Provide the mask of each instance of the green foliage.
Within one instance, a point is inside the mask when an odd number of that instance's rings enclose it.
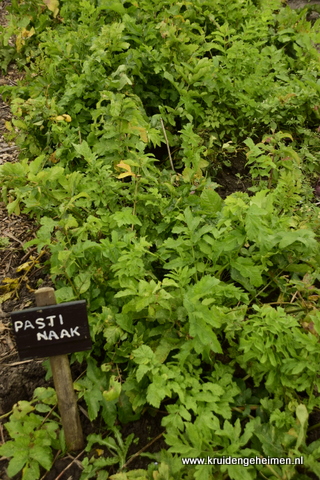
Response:
[[[92,478],[98,478],[98,480],[106,480],[108,477],[108,472],[103,468],[109,465],[119,464],[119,468],[122,469],[126,464],[128,450],[133,440],[134,434],[130,434],[124,442],[117,427],[111,428],[113,435],[102,439],[101,435],[93,434],[89,435],[87,439],[88,441],[86,449],[87,452],[92,452],[92,446],[96,445],[107,449],[107,452],[112,456],[102,457],[101,455],[103,450],[95,448],[95,450],[98,456],[93,456],[89,459],[87,456],[82,463],[83,467],[84,467],[81,475],[80,480],[86,480]]]
[[[21,29],[17,46],[20,65],[27,64],[25,79],[15,87],[2,87],[2,94],[11,101],[14,116],[9,134],[21,148],[20,162],[1,165],[2,198],[11,214],[28,213],[40,224],[36,239],[27,243],[50,253],[49,267],[59,303],[81,298],[87,300],[93,351],[74,354],[76,359],[87,363],[86,374],[74,384],[80,398],[85,400],[90,421],[100,418],[113,435],[95,434],[89,437],[82,479],[107,479],[107,465],[119,465],[120,472],[109,478],[120,480],[138,478],[147,480],[297,478],[297,466],[183,465],[180,457],[304,457],[304,471],[318,473],[319,448],[317,442],[307,446],[308,415],[319,406],[318,356],[319,320],[319,215],[305,174],[319,173],[318,99],[319,57],[312,43],[319,43],[319,20],[312,27],[303,14],[283,7],[280,1],[229,0],[182,2],[76,0],[45,3],[28,0],[21,5],[12,1],[10,29]],[[124,471],[131,437],[123,441],[115,424],[137,420],[149,406],[167,411],[162,421],[167,450],[153,456],[157,463],[144,470]],[[217,192],[216,172],[245,154],[252,187],[246,192],[235,192],[223,199]],[[26,465],[36,468],[27,445],[23,460],[14,460],[13,472]],[[166,155],[169,146],[175,172]],[[107,455],[98,454],[97,443]]]
[[[20,401],[13,407],[13,412],[5,426],[10,436],[11,440],[0,446],[0,454],[11,459],[9,463],[7,471],[10,478],[14,476],[22,470],[22,480],[32,480],[40,478],[40,466],[49,471],[53,462],[52,448],[58,450],[60,449],[65,450],[63,436],[59,432],[60,426],[58,422],[45,417],[33,412],[46,413],[52,411],[52,406],[57,403],[56,395],[53,389],[47,389],[39,387],[34,391],[34,399],[32,402]]]

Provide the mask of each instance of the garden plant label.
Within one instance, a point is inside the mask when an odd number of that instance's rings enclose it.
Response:
[[[85,300],[77,301],[42,307],[38,307],[15,312],[11,314],[18,351],[21,359],[53,356],[91,349],[92,343],[90,338]]]

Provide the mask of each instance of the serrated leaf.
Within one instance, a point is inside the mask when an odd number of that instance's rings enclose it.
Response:
[[[164,391],[161,389],[159,389],[159,385],[157,384],[152,383],[148,388],[147,393],[147,400],[151,406],[156,407],[154,408],[159,408],[162,400],[164,399],[166,395]]]
[[[45,447],[37,445],[34,445],[32,449],[30,449],[30,458],[32,458],[38,462],[41,466],[47,470],[51,469],[52,463],[52,452],[50,447]]]
[[[149,372],[151,370],[151,366],[150,365],[146,365],[142,364],[141,366],[140,364],[136,372],[136,377],[139,383],[141,381],[145,374]]]
[[[31,405],[30,402],[21,400],[16,404],[13,407],[13,413],[12,415],[15,419],[20,420],[24,418],[27,414],[33,411],[34,411],[34,406]]]
[[[0,445],[0,455],[3,456],[7,457],[9,458],[13,456],[15,452],[15,442],[11,441],[8,441]],[[20,470],[22,468],[21,466]]]
[[[28,450],[17,450],[14,445],[14,442],[12,442],[13,446],[12,450],[10,457],[13,453],[14,454],[13,458],[10,461],[8,465],[7,471],[10,478],[14,477],[18,472],[20,472],[25,465],[28,460]],[[1,453],[3,453],[1,448]]]
[[[234,261],[230,262],[231,266],[239,272],[244,278],[249,278],[250,282],[254,287],[260,287],[263,283],[262,273],[264,269],[264,267],[260,265],[254,265],[253,261],[249,258],[245,257],[239,257]]]
[[[90,164],[93,162],[96,157],[96,154],[93,153],[90,148],[87,142],[83,140],[81,144],[72,144],[76,151],[79,156],[83,156],[86,161]]]
[[[132,355],[136,364],[147,364],[154,360],[155,359],[155,355],[151,348],[149,346],[145,345],[141,345],[140,347],[132,352]]]
[[[22,479],[20,480],[34,480],[39,478],[40,476],[40,472],[39,463],[36,461],[30,460],[26,466],[24,468],[22,474]]]
[[[89,418],[91,421],[97,418],[100,407],[100,402],[101,402],[103,398],[102,396],[102,392],[96,388],[92,388],[84,393],[84,398],[86,402],[88,409]]]

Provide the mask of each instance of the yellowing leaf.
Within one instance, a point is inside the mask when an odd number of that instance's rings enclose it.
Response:
[[[58,14],[59,10],[59,0],[43,0],[49,10],[53,12],[53,15],[55,19]]]
[[[15,293],[14,289],[13,291],[8,292],[2,295],[0,295],[0,304],[4,303],[7,300]]]
[[[5,128],[9,131],[13,131],[13,127],[10,121],[5,121]]]
[[[126,170],[127,170],[127,172],[120,174],[117,178],[119,179],[124,178],[128,176],[131,176],[136,177],[136,176],[131,170],[131,166],[122,161],[118,164],[117,163],[117,167],[122,168]]]
[[[296,94],[292,93],[290,94],[288,94],[284,96],[280,96],[278,97],[279,101],[283,104],[288,102],[292,97],[296,97]]]
[[[140,138],[144,143],[148,143],[148,136],[147,131],[145,128],[129,124],[129,131],[139,134]]]
[[[9,284],[18,284],[19,280],[18,278],[13,278],[5,277],[2,281],[2,283]]]
[[[52,153],[49,157],[49,161],[54,164],[58,163],[61,160],[57,158],[56,157],[56,151]]]
[[[20,52],[22,48],[25,43],[25,38],[28,38],[34,35],[35,34],[35,30],[33,27],[28,31],[27,29],[23,28],[16,38],[16,47],[18,52]]]
[[[121,174],[116,178],[121,179],[129,176],[133,176],[135,175],[131,172],[132,173],[123,173]]]
[[[26,262],[22,264],[16,268],[16,272],[18,273],[24,270],[27,270],[35,264],[34,260],[32,258],[31,261]]]
[[[69,123],[73,120],[72,119],[71,116],[67,114],[62,114],[64,115],[59,115],[55,117],[51,117],[52,120],[58,121],[60,122],[65,121]]]

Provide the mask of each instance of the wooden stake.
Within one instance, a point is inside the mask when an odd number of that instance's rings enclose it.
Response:
[[[64,429],[66,444],[69,451],[76,451],[84,448],[84,441],[75,392],[74,393],[73,384],[69,362],[67,355],[58,355],[50,357],[50,361],[53,377],[55,389],[57,394],[59,411],[61,416],[63,429]],[[37,307],[56,305],[56,301],[54,289],[50,287],[39,288],[35,293]]]

